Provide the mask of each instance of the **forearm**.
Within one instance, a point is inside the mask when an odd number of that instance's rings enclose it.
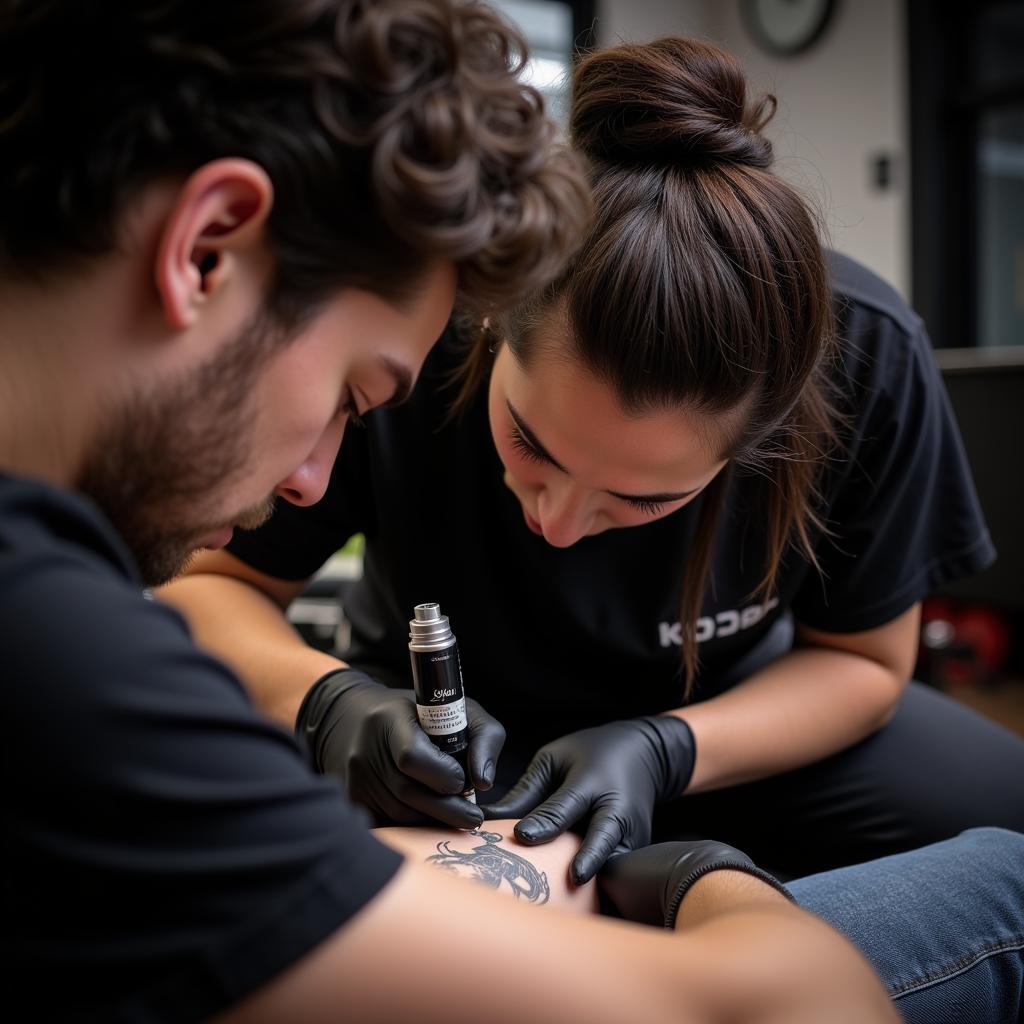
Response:
[[[198,643],[230,665],[245,683],[256,705],[266,714],[290,728],[294,727],[296,714],[303,698],[311,685],[322,675],[345,664],[334,657],[309,647],[287,621],[281,608],[270,598],[248,582],[217,574],[195,573],[177,579],[158,590],[157,597],[184,613]]]
[[[695,736],[697,755],[689,792],[712,790],[782,773],[821,759],[860,740],[879,728],[889,718],[907,682],[879,663],[858,654],[823,648],[803,648],[787,653],[723,695],[672,712],[687,720]]]
[[[542,846],[527,846],[516,839],[513,832],[515,820],[491,820],[473,832],[437,827],[387,827],[374,830],[377,838],[401,852],[412,862],[428,864],[511,896],[522,902],[555,907],[577,913],[595,913],[597,909],[597,887],[593,880],[581,886],[570,885],[568,865],[581,844],[579,838],[569,832]]]
[[[353,920],[312,953],[220,1020],[225,1024],[265,1024],[291,1018],[313,1023],[341,1019],[416,1020],[424,1024],[440,1024],[482,1013],[495,1024],[516,1024],[524,1020],[586,1021],[592,1024],[637,1019],[654,1024],[814,1024],[894,1024],[898,1020],[880,985],[858,954],[826,926],[790,907],[757,907],[729,912],[671,936],[665,930],[554,911],[544,912],[434,870],[411,857],[395,879]]]

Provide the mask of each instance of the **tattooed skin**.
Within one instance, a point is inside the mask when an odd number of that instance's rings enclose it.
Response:
[[[466,834],[482,838],[484,842],[467,853],[452,850],[448,840],[437,844],[437,854],[430,856],[426,862],[436,864],[455,874],[467,875],[497,890],[506,882],[517,898],[540,904],[548,902],[551,894],[546,874],[538,871],[533,864],[513,851],[498,845],[503,835],[478,829]]]

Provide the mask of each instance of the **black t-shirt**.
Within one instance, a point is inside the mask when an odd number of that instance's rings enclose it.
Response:
[[[292,736],[256,714],[239,683],[227,669],[195,647],[179,614],[143,596],[129,557],[107,522],[85,501],[41,483],[0,475],[0,640],[4,685],[4,941],[5,999],[40,1019],[67,1021],[183,1021],[204,1018],[233,1004],[298,960],[357,912],[393,875],[402,859],[369,835],[363,816],[347,803],[335,782],[310,773]]]
[[[558,550],[527,529],[517,500],[502,482],[502,469],[490,435],[484,393],[459,421],[446,421],[452,391],[444,388],[459,357],[458,345],[444,342],[431,354],[412,399],[404,407],[370,413],[365,430],[348,430],[325,499],[309,509],[281,503],[271,521],[258,531],[237,535],[229,550],[255,568],[286,580],[309,577],[354,532],[366,533],[365,577],[349,591],[345,609],[354,629],[350,660],[390,684],[409,686],[407,623],[416,602],[439,601],[460,642],[466,690],[509,729],[509,748],[527,752],[553,736],[599,722],[676,708],[683,700],[678,612],[689,543],[701,499],[643,527],[611,530]],[[821,574],[791,550],[773,593],[765,603],[750,600],[765,570],[765,543],[753,477],[733,476],[716,542],[712,579],[697,628],[701,667],[694,699],[705,698],[736,682],[735,670],[787,609],[802,623],[828,631],[860,632],[890,621],[938,585],[986,566],[994,558],[957,431],[923,326],[896,293],[863,267],[834,255],[833,290],[843,353],[839,401],[850,417],[849,435],[826,477],[823,513],[832,531],[815,545]]]

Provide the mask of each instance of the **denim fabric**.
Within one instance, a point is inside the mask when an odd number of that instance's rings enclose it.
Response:
[[[923,1024],[1016,1024],[1024,1019],[1024,835],[999,828],[976,828],[944,841],[916,850],[811,876],[787,883],[799,903],[847,935],[870,960],[893,996],[895,1005],[906,1021]]]

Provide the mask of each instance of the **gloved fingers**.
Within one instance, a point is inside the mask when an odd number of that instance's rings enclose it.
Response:
[[[551,796],[519,821],[515,827],[515,834],[520,841],[532,845],[550,841],[567,830],[585,816],[594,804],[594,794],[570,779]]]
[[[462,768],[456,760],[439,749],[420,727],[413,708],[410,720],[395,720],[388,738],[389,750],[396,769],[402,776],[420,783],[437,793],[446,794],[460,794],[467,786]]]
[[[647,852],[643,849],[611,856],[597,875],[601,912],[637,922],[655,926],[664,924],[664,901],[666,879],[675,861],[666,866],[662,857],[640,857]]]
[[[623,841],[627,835],[628,825],[621,802],[597,808],[590,821],[581,846],[574,857],[570,867],[571,877],[575,885],[581,885],[590,880],[605,864],[615,852],[624,852]]]
[[[454,828],[469,830],[475,829],[484,821],[483,809],[462,796],[443,796],[429,790],[409,780],[400,783],[394,794],[406,808],[411,808],[430,819],[439,821]]]
[[[469,754],[468,765],[472,783],[476,788],[486,791],[493,785],[497,761],[505,741],[506,732],[502,724],[490,715],[475,700],[467,699]]]
[[[383,787],[378,777],[369,778],[366,785],[356,772],[348,778],[347,791],[350,799],[370,813],[374,826],[397,825],[423,825],[427,819],[424,814],[401,802],[390,791]]]
[[[485,814],[488,819],[520,818],[539,804],[549,792],[551,785],[551,771],[549,759],[539,754],[531,762],[521,777],[501,800],[485,805]]]
[[[374,779],[368,787],[354,779],[349,791],[352,800],[369,810],[376,826],[389,825],[419,826],[440,821],[455,828],[474,829],[480,825],[484,817],[479,808],[464,798],[455,796],[448,797],[440,796],[409,780],[400,782],[395,793],[382,787],[379,779]]]

